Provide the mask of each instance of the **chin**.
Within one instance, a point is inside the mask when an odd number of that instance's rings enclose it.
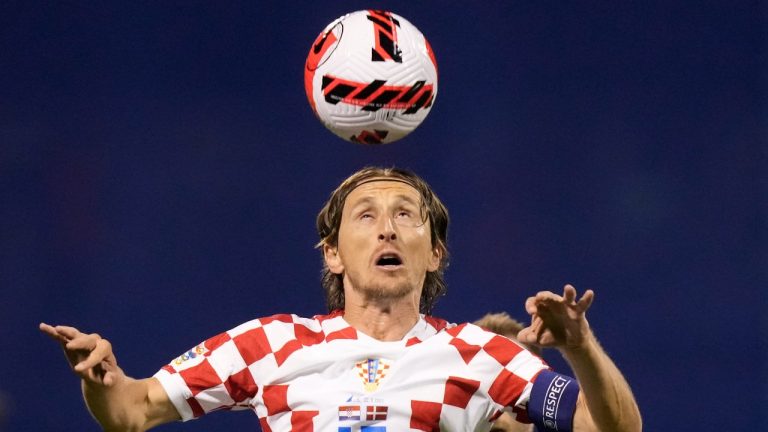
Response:
[[[400,282],[393,283],[373,283],[357,290],[369,298],[378,300],[391,299],[400,299],[408,296],[414,292],[415,290],[411,284]]]

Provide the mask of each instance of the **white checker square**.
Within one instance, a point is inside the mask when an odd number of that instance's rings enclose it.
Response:
[[[209,363],[223,382],[231,375],[235,374],[247,367],[245,362],[233,341],[229,340],[210,353],[208,356]]]

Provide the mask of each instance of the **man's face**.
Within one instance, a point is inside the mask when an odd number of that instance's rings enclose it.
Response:
[[[329,269],[334,273],[343,275],[345,291],[353,290],[370,299],[397,298],[416,293],[419,297],[427,271],[436,271],[440,262],[440,251],[432,247],[429,222],[421,220],[421,196],[413,187],[400,181],[383,179],[362,184],[349,193],[344,204],[336,248],[325,246],[324,253]]]

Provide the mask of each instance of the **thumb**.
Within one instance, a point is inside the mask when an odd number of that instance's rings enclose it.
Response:
[[[533,329],[529,326],[524,328],[518,332],[516,337],[519,342],[524,343],[535,343],[536,339]]]

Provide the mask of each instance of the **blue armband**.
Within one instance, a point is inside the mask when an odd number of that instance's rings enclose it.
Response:
[[[574,414],[579,391],[579,385],[575,379],[547,370],[541,371],[533,384],[528,405],[528,417],[537,427],[540,432],[549,431],[572,431]]]

